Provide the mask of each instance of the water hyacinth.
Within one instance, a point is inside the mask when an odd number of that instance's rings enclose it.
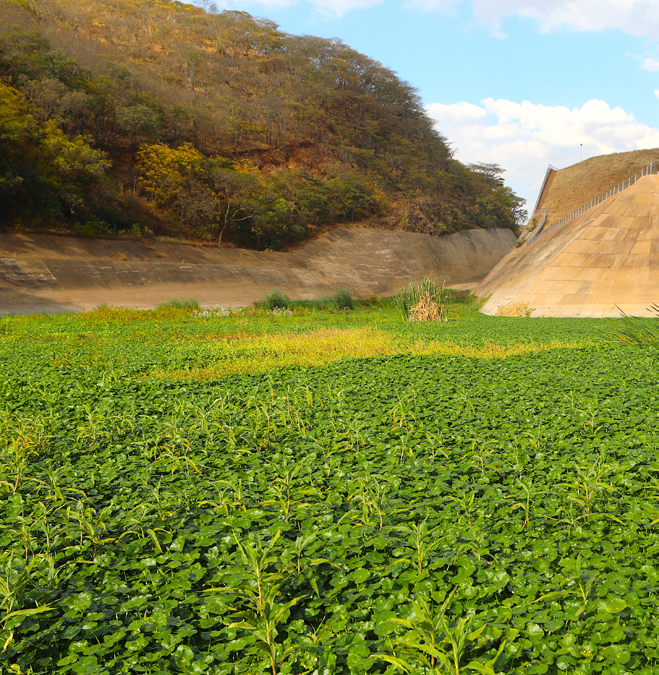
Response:
[[[0,671],[41,675],[80,673],[329,673],[343,675],[411,673],[655,673],[659,659],[655,604],[659,576],[652,559],[656,543],[656,349],[598,339],[603,322],[588,319],[527,321],[523,318],[479,316],[467,302],[454,301],[451,322],[402,322],[395,306],[382,302],[348,311],[297,307],[288,315],[255,310],[169,308],[143,312],[106,308],[79,315],[19,316],[0,319],[0,589]]]

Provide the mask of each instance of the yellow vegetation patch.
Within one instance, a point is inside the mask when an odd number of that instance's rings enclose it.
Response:
[[[514,303],[510,303],[503,305],[498,309],[496,314],[497,316],[518,317],[527,317],[531,316],[533,309],[527,303],[521,302]]]
[[[433,341],[429,342],[417,341],[404,351],[414,354],[425,355],[440,354],[472,357],[477,358],[502,358],[513,355],[525,354],[558,348],[570,348],[580,346],[576,343],[569,344],[558,341],[553,341],[547,344],[539,344],[533,343],[525,344],[501,345],[489,342],[478,345],[466,345],[448,341],[444,342]]]
[[[488,342],[478,346],[460,344],[448,341],[402,340],[390,333],[370,328],[342,329],[321,329],[314,332],[271,335],[245,336],[237,340],[230,337],[214,343],[208,357],[208,366],[185,369],[159,369],[146,376],[162,379],[210,379],[240,373],[263,372],[288,366],[320,366],[346,357],[363,358],[384,355],[406,354],[423,355],[443,354],[485,358],[500,358],[515,354],[529,353],[552,348],[575,346],[557,342],[544,345],[530,344],[500,345]]]

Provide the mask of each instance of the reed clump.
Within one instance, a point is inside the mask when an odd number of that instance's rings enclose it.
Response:
[[[408,321],[426,321],[443,322],[447,321],[446,308],[444,304],[440,304],[434,300],[428,293],[415,305],[409,309]]]
[[[450,294],[448,290],[427,275],[420,282],[413,282],[399,292],[394,300],[405,321],[447,321],[446,305]]]

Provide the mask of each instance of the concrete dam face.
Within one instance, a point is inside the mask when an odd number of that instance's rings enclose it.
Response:
[[[42,312],[85,311],[101,304],[149,309],[170,299],[194,298],[203,306],[226,307],[244,306],[262,298],[269,290],[278,289],[297,299],[316,298],[346,287],[357,297],[392,294],[407,284],[428,275],[449,286],[475,285],[512,249],[516,237],[509,229],[469,230],[440,237],[419,234],[351,227],[339,227],[331,232],[292,251],[282,253],[145,241],[139,242],[22,234],[0,235],[0,314]]]
[[[640,178],[633,185],[605,199],[571,220],[544,231],[531,242],[514,249],[491,271],[475,290],[476,295],[487,299],[482,311],[487,314],[520,315],[563,317],[620,317],[620,311],[636,316],[653,315],[650,306],[659,301],[659,174],[650,174]]]

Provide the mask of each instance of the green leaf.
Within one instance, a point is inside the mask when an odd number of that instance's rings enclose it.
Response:
[[[177,552],[182,552],[185,546],[186,539],[184,535],[179,535],[170,545],[170,550]]]
[[[361,568],[354,571],[351,575],[357,584],[362,584],[372,575],[369,571],[363,568]]]
[[[614,596],[609,596],[609,597],[599,600],[596,605],[598,611],[612,614],[621,612],[628,606],[626,601],[622,598]]]
[[[278,609],[273,618],[275,623],[279,621],[285,613],[288,610],[299,602],[306,597],[304,594],[303,596],[299,596],[290,601]]]
[[[463,667],[467,670],[472,670],[482,674],[483,675],[496,675],[496,671],[490,666],[486,664],[481,663],[473,661]]]
[[[45,612],[54,611],[55,608],[48,606],[44,606],[35,608],[22,610],[17,610],[6,614],[3,618],[4,624],[15,618],[23,618],[36,615],[41,614]],[[14,626],[16,625],[14,622]]]
[[[413,669],[411,665],[407,662],[399,657],[381,653],[375,653],[370,655],[370,658],[377,660],[381,660],[391,664],[399,668],[407,673],[411,673]]]

